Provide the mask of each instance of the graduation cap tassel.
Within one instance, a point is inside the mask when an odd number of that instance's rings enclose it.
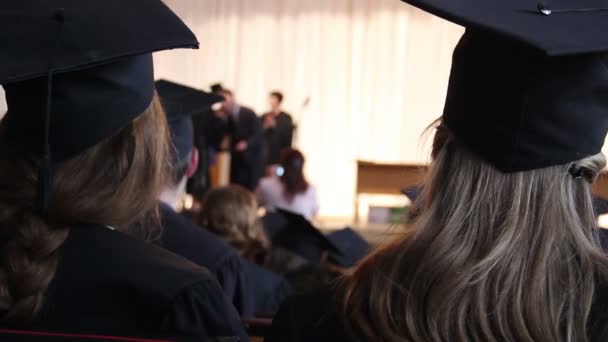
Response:
[[[38,165],[37,196],[36,207],[38,212],[43,216],[48,209],[50,193],[50,186],[52,174],[52,159],[50,141],[50,119],[52,104],[53,80],[54,73],[53,60],[58,48],[61,36],[64,19],[64,9],[59,9],[54,12],[53,18],[58,24],[58,28],[54,46],[49,59],[49,65],[47,79],[47,96],[44,116],[43,120],[44,124],[43,143],[44,144],[41,158]]]
[[[39,213],[44,214],[48,208],[52,167],[51,163],[50,132],[50,122],[51,100],[52,88],[53,72],[49,70],[47,85],[47,100],[44,117],[44,143],[42,156],[39,162],[38,168],[37,207]]]

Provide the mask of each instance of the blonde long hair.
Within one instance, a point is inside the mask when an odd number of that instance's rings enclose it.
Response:
[[[262,254],[266,251],[269,246],[269,242],[259,220],[257,215],[258,207],[257,200],[252,192],[236,184],[212,189],[206,195],[203,201],[199,218],[199,223],[209,230],[222,238],[233,247],[240,252],[243,257],[251,260],[255,259],[257,255]]]
[[[419,215],[400,238],[367,258],[352,275],[342,280],[343,301],[341,305],[345,325],[356,339],[370,341],[587,341],[587,322],[594,295],[596,281],[607,281],[608,259],[599,246],[589,187],[606,162],[602,153],[573,163],[517,173],[502,173],[480,159],[454,138],[446,128],[440,126],[434,140],[432,165],[419,203]],[[572,169],[583,177],[575,178],[571,174]]]

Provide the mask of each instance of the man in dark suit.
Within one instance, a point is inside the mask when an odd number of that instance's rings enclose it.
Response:
[[[222,109],[223,116],[228,124],[228,132],[231,138],[231,164],[230,179],[232,184],[240,185],[254,192],[260,179],[264,173],[265,160],[264,145],[264,135],[261,121],[254,111],[238,104],[235,99],[233,92],[224,88],[219,92],[225,99]]]
[[[287,113],[282,110],[281,105],[283,101],[283,93],[276,91],[270,93],[269,98],[270,111],[262,116],[266,148],[267,166],[275,165],[279,164],[280,155],[281,151],[292,146],[294,127],[292,117]]]

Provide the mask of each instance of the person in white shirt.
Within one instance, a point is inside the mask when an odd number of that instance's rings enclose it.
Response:
[[[300,151],[289,148],[281,152],[281,167],[278,168],[276,175],[269,176],[262,179],[256,191],[257,198],[260,205],[265,207],[269,211],[275,211],[277,208],[287,210],[301,215],[310,220],[316,215],[319,209],[317,194],[315,187],[308,183],[303,172],[304,164],[305,160],[303,155]]]

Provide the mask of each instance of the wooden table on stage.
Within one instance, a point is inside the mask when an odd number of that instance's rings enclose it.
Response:
[[[216,156],[216,163],[210,166],[209,168],[211,187],[215,187],[228,185],[230,182],[230,152],[219,152]]]
[[[592,192],[596,195],[605,199],[608,199],[608,170],[604,170],[598,177],[596,181],[593,186]]]
[[[428,166],[424,164],[387,164],[362,161],[357,161],[357,179],[355,201],[355,222],[358,222],[359,216],[359,196],[362,194],[400,194],[403,188],[421,183]],[[599,176],[593,186],[592,192],[597,196],[608,199],[608,170],[604,170]]]
[[[357,161],[357,172],[355,202],[355,222],[359,221],[359,196],[362,194],[385,194],[396,195],[400,194],[403,188],[421,183],[423,179],[425,171],[427,170],[427,165],[421,164],[388,164],[363,161]]]

